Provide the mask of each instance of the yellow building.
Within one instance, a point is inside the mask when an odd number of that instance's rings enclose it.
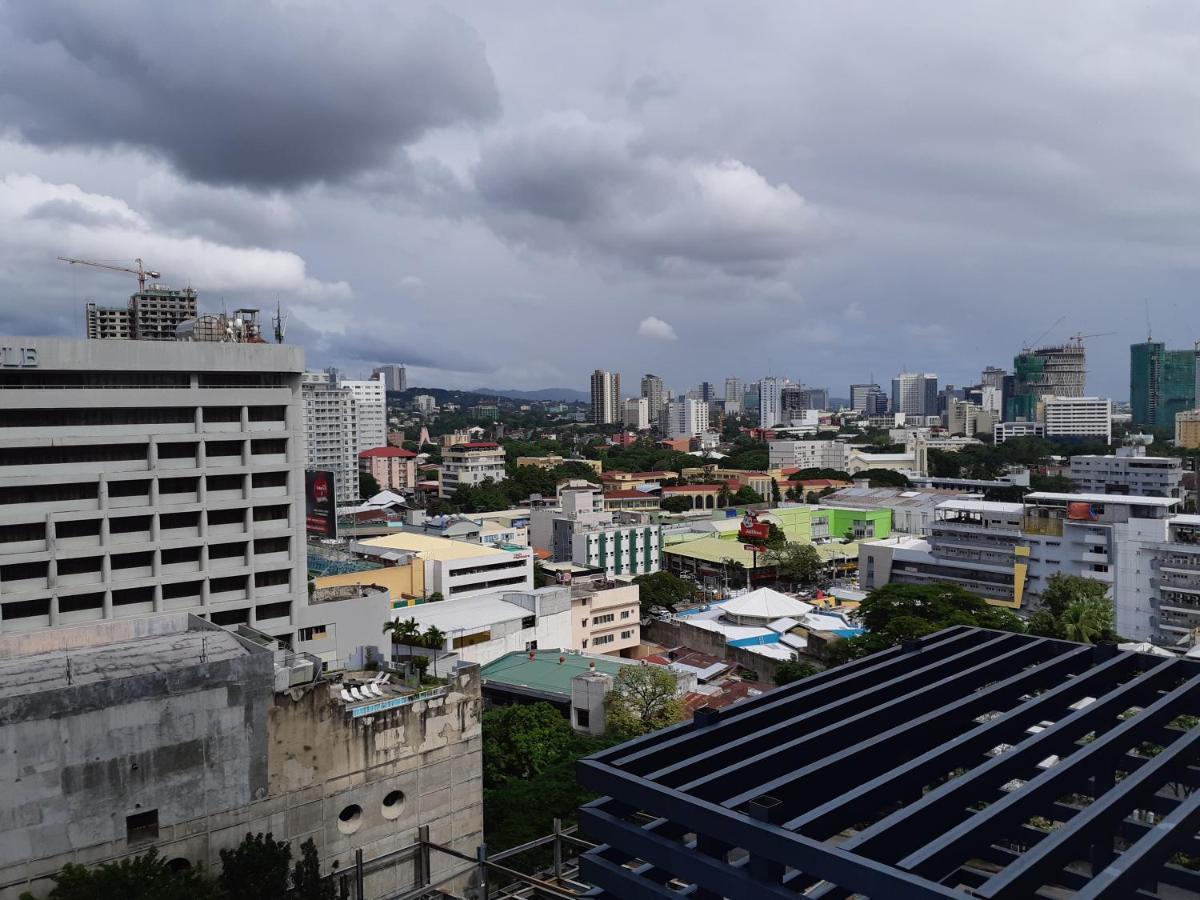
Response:
[[[1177,412],[1175,420],[1175,443],[1176,447],[1187,449],[1200,449],[1200,409]]]
[[[545,456],[526,456],[518,457],[516,461],[517,467],[530,466],[545,469],[553,469],[567,462],[574,462],[581,463],[592,469],[595,473],[600,474],[602,470],[602,462],[598,460],[579,458],[566,459],[558,455],[549,455]]]

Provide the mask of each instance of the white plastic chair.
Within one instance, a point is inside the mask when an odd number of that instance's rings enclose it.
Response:
[[[346,702],[353,702],[353,698],[348,689],[343,688],[340,693],[342,699]]]
[[[371,683],[367,688],[373,696],[377,698],[384,696],[384,692],[377,683]]]
[[[360,692],[359,688],[357,686],[350,688],[350,694],[354,700],[359,701],[366,699]]]

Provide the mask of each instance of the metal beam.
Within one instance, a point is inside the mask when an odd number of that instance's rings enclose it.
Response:
[[[1123,755],[1125,748],[1141,739],[1139,733],[1161,725],[1179,715],[1180,710],[1195,709],[1200,693],[1200,674],[1198,674],[1070,756],[1030,780],[1024,785],[905,857],[899,864],[901,868],[928,876],[944,871],[974,843],[989,841],[1007,826],[1039,813],[1047,805],[1072,787],[1086,782],[1088,776],[1104,766],[1104,760],[1114,754]],[[1012,758],[1014,763],[1028,763],[1032,752],[1023,744],[1018,748],[993,760],[998,762]],[[1182,671],[1177,660],[1172,660],[1155,671],[1167,676]],[[1112,699],[1121,693],[1115,692],[1079,712],[1078,716],[1095,707],[1112,706]],[[1037,737],[1043,737],[1053,729],[1048,729]],[[1015,766],[1002,767],[1011,773]],[[1087,763],[1095,763],[1089,770]]]
[[[1026,896],[1031,889],[1041,885],[1046,876],[1064,867],[1074,859],[1074,853],[1097,839],[1106,840],[1110,846],[1116,826],[1131,810],[1135,809],[1147,793],[1153,795],[1172,773],[1194,758],[1200,743],[1200,727],[1182,736],[1135,773],[1122,781],[1071,819],[1071,828],[1061,828],[1053,831],[1017,861],[990,879],[978,892],[982,898],[1009,898]],[[1158,834],[1154,828],[1149,834]]]
[[[708,776],[731,772],[736,776],[758,775],[761,765],[770,769],[772,760],[777,766],[792,761],[784,753],[792,740],[804,741],[812,738],[823,728],[839,729],[860,721],[863,715],[891,713],[899,716],[901,704],[908,702],[936,704],[941,701],[921,691],[940,692],[954,686],[955,680],[973,677],[987,682],[986,665],[993,662],[1002,672],[1010,653],[1027,656],[1039,653],[1040,645],[1020,640],[1017,635],[1002,635],[977,646],[965,649],[921,670],[920,685],[916,685],[912,670],[901,672],[881,683],[862,685],[862,689],[846,696],[830,697],[823,693],[816,695],[816,705],[794,704],[793,715],[787,719],[738,737],[727,735],[725,742],[698,758],[674,759],[670,765],[646,775],[651,779],[689,792],[703,783]],[[720,793],[706,791],[702,794],[710,799]],[[846,716],[847,708],[854,709],[858,715]]]
[[[963,775],[944,784],[850,839],[842,846],[876,858],[896,860],[920,848],[929,834],[940,834],[945,839],[934,842],[939,845],[950,839],[946,833],[954,822],[961,828],[966,808],[1011,779],[1025,773],[1040,760],[1073,749],[1080,738],[1125,710],[1150,696],[1179,669],[1180,661],[1155,658],[1157,666],[1142,677],[1136,677],[1044,730],[1020,743],[1012,750],[995,756]]]
[[[943,775],[962,761],[970,759],[1002,742],[1002,736],[1023,735],[1028,727],[1041,721],[1054,719],[1059,712],[1081,697],[1105,693],[1134,670],[1138,663],[1135,654],[1119,654],[1091,670],[1077,676],[1027,701],[1016,708],[969,731],[856,787],[847,790],[788,822],[784,826],[815,837],[830,836],[861,820],[894,798],[899,785],[906,791],[920,790],[931,778]]]
[[[883,718],[877,708],[864,711],[827,730],[839,739],[836,748],[824,749],[820,733],[781,745],[775,753],[780,765],[771,765],[771,760],[747,759],[745,764],[759,781],[758,787],[723,799],[725,805],[735,807],[751,799],[755,790],[785,800],[813,805],[838,796],[842,788],[841,777],[831,777],[833,770],[853,771],[856,777],[868,777],[891,769],[895,764],[895,747],[903,746],[906,752],[922,752],[958,735],[978,715],[1003,705],[1012,706],[1023,693],[1050,679],[1057,680],[1084,669],[1091,654],[1085,647],[1031,668],[1025,668],[1028,654],[1038,652],[1039,644],[1029,644],[935,684],[922,687],[889,705],[889,717]],[[722,772],[703,780],[703,795],[715,799],[721,794],[715,789]],[[817,758],[811,765],[796,768],[794,758]],[[944,692],[962,696],[947,704],[942,698]],[[762,781],[763,776],[784,767],[785,773]],[[812,754],[798,757],[786,755],[805,748]],[[1004,679],[978,688],[978,679],[989,681]],[[910,706],[906,701],[907,696],[915,699]],[[932,703],[937,707],[922,713]],[[698,786],[686,785],[688,791]]]

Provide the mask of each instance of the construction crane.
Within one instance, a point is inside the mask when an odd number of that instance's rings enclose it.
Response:
[[[92,267],[134,274],[138,277],[139,293],[144,292],[147,278],[157,279],[161,277],[159,272],[145,269],[142,259],[138,258],[133,261],[137,264],[137,268],[113,265],[92,261],[58,256],[58,260],[71,264],[80,264]]]
[[[1086,334],[1078,333],[1069,337],[1069,339],[1076,343],[1077,345],[1082,346],[1084,340],[1090,338],[1105,336],[1110,336],[1116,334],[1116,332],[1106,332],[1102,333]]]
[[[1057,320],[1036,338],[1032,341],[1027,341],[1024,350],[1031,350],[1035,349],[1040,341],[1055,328],[1065,320],[1066,316],[1059,316]]]

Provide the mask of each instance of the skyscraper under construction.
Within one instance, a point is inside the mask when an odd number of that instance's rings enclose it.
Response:
[[[1197,357],[1200,353],[1200,341],[1193,350],[1165,350],[1165,343],[1149,341],[1131,345],[1130,399],[1133,424],[1170,429],[1174,428],[1176,414],[1196,407]]]
[[[1037,406],[1040,399],[1047,396],[1072,397],[1084,397],[1085,373],[1085,351],[1082,339],[1076,339],[1064,344],[1024,349],[1014,360],[1015,373],[1013,391],[1006,401],[1005,420],[1033,420],[1037,419]]]

